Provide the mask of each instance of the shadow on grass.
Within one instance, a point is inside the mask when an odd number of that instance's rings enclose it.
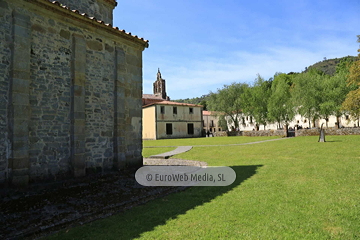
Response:
[[[67,238],[75,238],[108,239],[133,239],[139,237],[144,233],[152,230],[158,226],[163,225],[169,220],[174,219],[190,210],[202,205],[230,191],[241,184],[245,180],[253,176],[261,165],[252,165],[250,166],[231,166],[236,173],[236,179],[234,183],[229,186],[221,187],[193,187],[189,188],[184,191],[168,195],[168,196],[152,201],[144,205],[136,207],[124,213],[120,214],[98,221],[96,221],[85,226],[71,229],[67,233],[63,233],[57,236],[60,239]]]

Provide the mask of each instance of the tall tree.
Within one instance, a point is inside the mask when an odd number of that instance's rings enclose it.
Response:
[[[311,128],[311,122],[315,127],[315,121],[318,117],[320,113],[320,104],[322,100],[321,94],[322,88],[321,82],[323,78],[323,73],[315,69],[311,68],[308,72],[302,73],[295,76],[293,85],[292,98],[293,102],[296,107],[298,113],[303,116],[309,119],[309,128]]]
[[[233,83],[229,85],[224,85],[223,89],[218,89],[216,93],[211,92],[207,104],[207,108],[212,111],[221,112],[228,119],[230,124],[234,124],[234,128],[239,128],[239,118],[242,112],[243,107],[243,103],[241,97],[245,90],[249,87],[247,84],[237,83]]]
[[[348,85],[353,87],[355,89],[348,93],[343,103],[342,102],[342,107],[345,111],[349,112],[352,116],[358,120],[358,125],[359,127],[360,117],[360,53],[358,55],[358,60],[354,62],[351,66],[349,70],[349,74],[347,80]],[[360,42],[360,35],[358,35],[358,40],[356,41]],[[358,52],[360,52],[360,48],[359,50],[358,48]]]
[[[328,119],[330,115],[335,115],[337,119],[337,126],[340,127],[340,117],[345,113],[341,106],[342,102],[344,102],[346,96],[350,90],[353,90],[352,86],[346,83],[349,72],[349,68],[352,63],[352,59],[346,59],[341,62],[337,67],[335,75],[331,77],[325,74],[321,82],[322,86],[322,90],[321,97],[322,95],[322,100],[319,106],[320,108],[320,115],[327,120],[326,124],[328,123]]]
[[[271,95],[268,104],[269,118],[273,121],[278,123],[280,128],[282,123],[287,126],[290,121],[294,118],[295,114],[293,102],[291,100],[291,96],[290,89],[292,85],[293,75],[281,74],[276,74],[272,83],[271,88]]]
[[[244,94],[244,101],[246,102],[244,110],[248,115],[253,117],[256,123],[256,130],[259,130],[259,125],[264,125],[264,131],[269,120],[268,111],[268,102],[271,95],[271,89],[272,79],[266,81],[259,75],[258,75],[253,86],[253,87],[247,89]]]

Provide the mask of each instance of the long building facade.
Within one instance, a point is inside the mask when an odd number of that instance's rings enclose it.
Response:
[[[297,129],[312,128],[320,128],[323,124],[323,127],[337,127],[339,123],[339,128],[348,127],[358,127],[359,121],[354,120],[348,115],[343,115],[338,119],[334,116],[330,116],[327,121],[324,119],[317,119],[309,124],[309,119],[304,117],[297,113],[294,118],[288,125],[289,128]],[[239,129],[235,129],[234,124],[232,123],[228,123],[228,130],[251,131],[256,130],[256,123],[251,116],[242,115],[238,117],[239,125]],[[264,130],[264,128],[267,130],[275,130],[283,128],[283,125],[279,125],[278,123],[271,123],[265,126],[263,125],[259,125],[259,130]]]

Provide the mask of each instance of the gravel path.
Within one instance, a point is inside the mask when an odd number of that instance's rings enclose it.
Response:
[[[172,156],[178,154],[186,152],[192,149],[192,146],[179,146],[181,147],[177,147],[175,150],[160,154],[150,156],[150,158],[163,159],[167,159]]]
[[[168,159],[162,159],[148,158],[144,158],[143,163],[145,165],[166,165],[187,166],[207,166],[207,163],[205,162],[196,161],[179,159],[172,159],[174,158]]]

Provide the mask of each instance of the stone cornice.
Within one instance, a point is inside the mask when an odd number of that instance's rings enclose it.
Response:
[[[101,0],[103,1],[114,6],[115,8],[117,5],[117,1],[115,0]]]
[[[137,35],[133,35],[129,32],[124,31],[126,30],[121,30],[117,27],[113,27],[111,24],[107,24],[103,21],[99,21],[94,17],[90,17],[85,13],[81,13],[77,10],[72,10],[65,6],[63,6],[58,2],[54,1],[52,2],[48,0],[24,0],[27,2],[38,6],[51,11],[55,13],[82,23],[83,24],[90,25],[103,30],[107,32],[118,36],[135,43],[139,44],[145,48],[149,47],[149,41],[139,37]],[[106,0],[109,1],[116,2],[113,0]]]

